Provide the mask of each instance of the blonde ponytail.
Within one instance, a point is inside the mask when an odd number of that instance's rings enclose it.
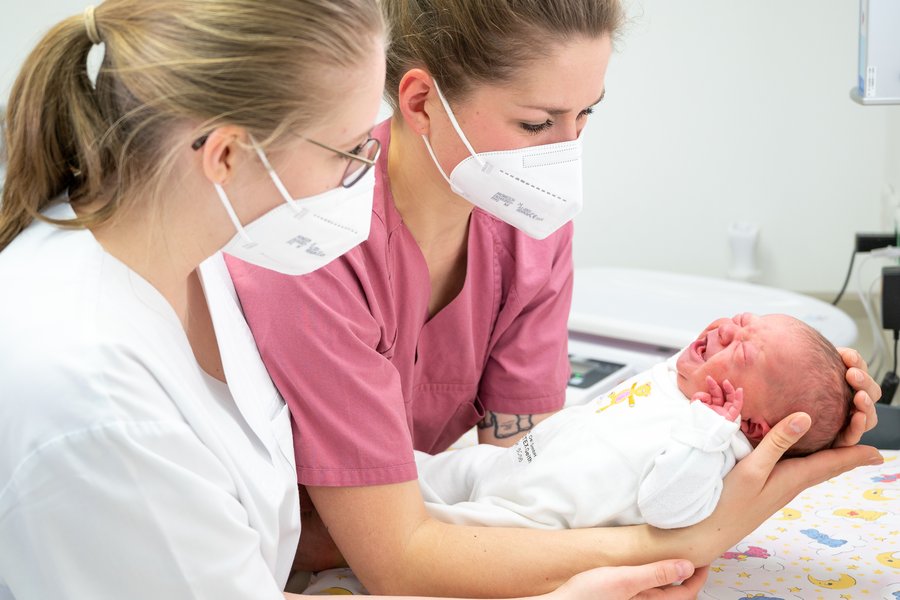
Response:
[[[352,89],[354,77],[335,77],[335,71],[359,69],[384,34],[382,18],[374,0],[108,0],[87,14],[69,18],[55,26],[30,54],[13,87],[7,113],[7,173],[0,205],[0,252],[36,218],[66,227],[92,227],[108,220],[135,198],[151,198],[170,173],[175,150],[169,133],[190,123],[201,133],[226,123],[242,126],[266,145],[289,131],[300,131],[328,119],[337,99]],[[72,203],[90,202],[92,212],[72,221],[56,222],[41,215],[41,210],[64,192]],[[93,41],[103,40],[105,56],[94,86],[88,77],[85,63]],[[335,88],[341,80],[346,89]]]
[[[29,56],[11,91],[6,119],[7,172],[0,209],[0,250],[10,243],[14,237],[36,217],[44,206],[78,180],[88,182],[89,187],[98,187],[96,179],[102,171],[101,163],[106,162],[92,145],[110,126],[101,116],[84,67],[88,51],[92,47],[79,16],[61,22],[49,32]]]

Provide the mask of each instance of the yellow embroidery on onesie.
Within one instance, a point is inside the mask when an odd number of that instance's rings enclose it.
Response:
[[[651,391],[651,382],[647,382],[640,385],[635,382],[630,387],[623,390],[616,390],[608,394],[609,404],[598,409],[597,413],[601,412],[612,406],[623,402],[627,399],[629,408],[635,406],[635,397],[646,397],[650,395]]]

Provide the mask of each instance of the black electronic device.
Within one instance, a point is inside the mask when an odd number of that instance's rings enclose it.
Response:
[[[895,372],[888,372],[884,376],[880,385],[882,392],[882,396],[878,403],[885,404],[890,404],[892,401],[897,389],[900,384],[900,378]]]
[[[882,328],[893,331],[894,346],[893,369],[885,374],[881,383],[882,397],[879,402],[885,404],[890,404],[900,383],[900,378],[897,374],[897,346],[900,335],[900,266],[887,266],[882,268]]]
[[[900,266],[887,266],[882,268],[882,324],[884,329],[895,331],[900,331]]]
[[[568,383],[569,387],[584,389],[589,388],[603,379],[625,367],[625,365],[611,362],[569,355],[571,374]]]

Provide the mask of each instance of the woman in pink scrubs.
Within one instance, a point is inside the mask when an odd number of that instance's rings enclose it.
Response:
[[[810,426],[805,414],[788,418],[730,475],[717,512],[705,522],[683,530],[661,531],[645,526],[557,532],[453,526],[428,518],[416,481],[413,449],[437,453],[477,423],[480,443],[508,445],[563,404],[568,371],[566,323],[572,291],[572,213],[580,202],[579,136],[590,114],[605,94],[604,76],[621,14],[616,0],[382,0],[395,40],[388,53],[387,91],[395,115],[372,132],[382,145],[368,241],[314,274],[291,278],[231,260],[228,266],[267,369],[293,412],[298,477],[327,528],[319,543],[308,535],[301,544],[300,563],[315,570],[341,561],[328,553],[328,534],[368,589],[375,593],[508,596],[550,589],[575,572],[602,564],[630,564],[681,555],[702,566],[747,534],[802,489],[858,464],[861,449],[833,450],[774,466],[784,449]],[[848,379],[858,390],[858,412],[842,440],[851,445],[875,419],[871,401],[879,392],[856,353],[847,351]],[[517,185],[492,179],[499,172]]]

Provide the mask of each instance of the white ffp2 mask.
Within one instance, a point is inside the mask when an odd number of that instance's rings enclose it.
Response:
[[[294,200],[272,167],[263,151],[254,143],[257,154],[285,202],[245,226],[241,225],[224,190],[218,183],[214,188],[238,232],[221,251],[252,264],[288,275],[303,275],[321,268],[367,239],[369,233],[375,181],[374,168],[350,188],[339,187],[314,196]]]
[[[512,150],[476,153],[462,131],[448,103],[435,82],[435,89],[452,125],[471,155],[459,163],[448,177],[439,164],[427,136],[422,136],[431,158],[454,192],[480,208],[536,239],[544,239],[565,224],[581,211],[583,203],[582,193],[582,149],[580,137],[572,141],[528,147]]]

